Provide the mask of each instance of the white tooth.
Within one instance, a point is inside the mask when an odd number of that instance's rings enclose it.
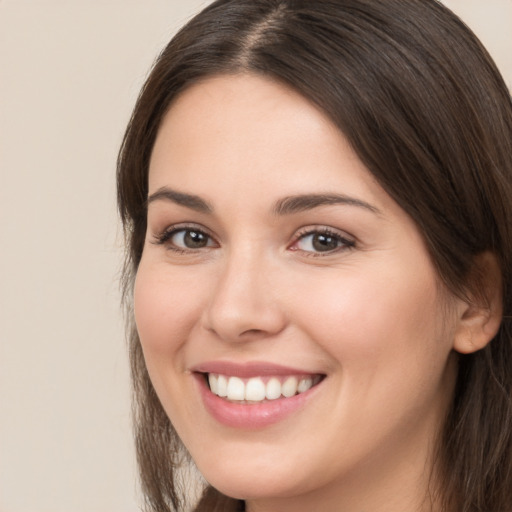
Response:
[[[265,397],[266,390],[263,381],[259,378],[252,378],[248,380],[245,386],[245,400],[254,401],[262,401]]]
[[[279,398],[281,395],[281,384],[280,382],[277,378],[273,377],[268,380],[268,381],[266,385],[266,391],[265,395],[268,400],[273,400]]]
[[[298,381],[296,377],[288,377],[282,386],[282,395],[288,398],[289,397],[293,396],[297,393],[297,389]]]
[[[216,394],[220,397],[226,397],[227,395],[227,389],[228,381],[226,377],[222,375],[219,375],[217,381],[217,389]]]
[[[309,378],[304,378],[300,379],[299,383],[297,388],[299,393],[303,393],[311,388],[313,383],[312,378],[308,377]]]
[[[208,376],[208,378],[210,389],[214,394],[218,394],[218,383],[217,385],[218,379],[216,375],[210,373]]]
[[[245,387],[244,383],[240,378],[236,377],[230,377],[228,382],[227,389],[227,398],[230,400],[245,400]]]

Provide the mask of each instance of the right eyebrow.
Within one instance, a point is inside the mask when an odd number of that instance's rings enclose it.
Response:
[[[155,192],[147,197],[147,206],[156,201],[168,201],[202,213],[212,213],[213,209],[211,205],[201,197],[176,191],[164,186],[160,188]]]

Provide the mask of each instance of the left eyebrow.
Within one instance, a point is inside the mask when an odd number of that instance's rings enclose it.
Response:
[[[378,215],[382,213],[378,208],[362,200],[341,194],[305,194],[286,197],[281,199],[276,202],[273,208],[273,213],[279,216],[302,212],[322,206],[335,205],[337,204],[359,207]]]

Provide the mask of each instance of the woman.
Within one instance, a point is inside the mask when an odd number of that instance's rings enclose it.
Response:
[[[121,148],[118,170],[119,207],[127,235],[126,295],[133,324],[130,337],[138,460],[149,511],[183,510],[177,472],[190,456],[209,484],[195,510],[302,511],[387,511],[506,512],[512,510],[512,334],[511,330],[512,208],[512,106],[507,88],[481,44],[454,15],[434,0],[220,0],[211,4],[177,35],[159,57],[141,93]]]

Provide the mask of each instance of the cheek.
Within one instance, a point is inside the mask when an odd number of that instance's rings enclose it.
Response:
[[[306,284],[308,301],[298,307],[303,329],[343,366],[356,365],[361,366],[361,375],[371,373],[378,365],[393,372],[400,360],[404,363],[409,359],[417,364],[418,357],[437,358],[441,342],[448,341],[442,332],[443,323],[439,313],[437,286],[433,272],[412,272],[409,276],[402,267],[395,270],[391,268],[377,268],[373,271],[367,267],[364,274],[353,269],[338,279],[315,279]]]
[[[329,355],[333,366],[331,376],[339,392],[333,401],[332,414],[348,432],[359,432],[371,444],[371,438],[395,431],[401,424],[398,437],[405,432],[418,428],[418,418],[431,425],[438,421],[438,412],[446,406],[442,400],[448,383],[447,365],[451,351],[450,334],[440,313],[439,296],[434,275],[426,272],[422,279],[418,273],[415,279],[393,280],[393,273],[389,270],[384,273],[358,275],[354,272],[344,278],[341,285],[334,287],[332,282],[316,280],[316,290],[312,287],[312,299],[297,312],[303,329]]]
[[[200,299],[197,294],[197,287],[191,286],[189,281],[185,287],[180,277],[171,273],[167,266],[158,264],[153,265],[143,261],[140,265],[136,277],[134,289],[134,317],[147,369],[154,388],[167,414],[177,428],[182,420],[192,415],[197,404],[189,400],[183,400],[182,378],[187,368],[184,348],[192,330],[197,323]]]
[[[168,270],[146,264],[142,260],[137,273],[134,289],[134,313],[137,329],[147,359],[151,352],[160,355],[171,355],[185,342],[187,333],[191,330],[197,321],[200,308],[200,299],[197,295],[197,288],[180,282],[179,276],[171,275]]]

